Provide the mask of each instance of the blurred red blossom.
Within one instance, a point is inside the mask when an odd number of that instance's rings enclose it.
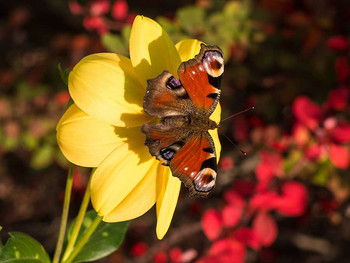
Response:
[[[255,234],[255,235],[259,242],[262,246],[270,246],[275,240],[277,236],[278,231],[276,222],[274,220],[269,214],[262,212],[261,212],[254,218],[252,227]]]
[[[83,25],[87,30],[94,31],[101,35],[108,33],[111,30],[117,30],[121,31],[125,24],[131,24],[134,19],[136,15],[133,13],[129,13],[129,8],[126,0],[118,0],[112,3],[108,0],[92,0],[88,1],[85,5],[80,4],[74,0],[70,0],[69,3],[69,8],[72,14],[84,16],[83,21]]]
[[[258,187],[265,189],[273,178],[277,175],[277,176],[281,174],[282,172],[282,158],[279,154],[275,153],[271,153],[266,151],[260,151],[261,161],[256,168],[256,176],[259,182]]]
[[[291,180],[284,181],[272,179],[278,177],[283,178],[284,173],[283,166],[283,158],[280,152],[273,150],[265,150],[260,153],[260,161],[256,167],[256,181],[238,179],[233,183],[232,188],[227,190],[223,195],[225,203],[220,209],[209,209],[203,214],[202,221],[203,231],[207,238],[213,242],[212,248],[207,255],[197,262],[244,262],[244,258],[247,247],[257,251],[264,247],[268,247],[276,240],[278,232],[277,224],[270,212],[277,212],[283,216],[292,217],[300,216],[305,212],[308,202],[308,195],[307,188],[299,182]],[[238,254],[237,261],[228,261],[235,249]],[[308,122],[311,119],[306,118]]]
[[[307,205],[308,199],[308,195],[306,187],[302,184],[298,182],[294,181],[290,181],[282,184],[281,189],[281,194],[277,200],[276,198],[275,205],[276,205],[275,209],[280,213],[286,216],[295,217],[293,216],[298,216],[302,215],[305,211]]]
[[[338,110],[340,111],[345,109],[348,103],[349,95],[349,88],[344,86],[330,91],[329,94],[327,102],[329,108],[334,110]]]
[[[169,257],[171,261],[175,263],[179,263],[183,262],[182,259],[182,255],[183,253],[181,249],[177,247],[173,247],[175,248],[170,249],[169,253]]]
[[[55,102],[60,106],[67,106],[67,104],[70,98],[70,95],[68,91],[62,91],[58,93],[55,96]]]
[[[112,11],[112,15],[114,19],[118,20],[122,20],[126,18],[128,13],[128,5],[126,1],[124,0],[118,0],[113,4]]]
[[[148,249],[148,247],[146,243],[144,242],[139,242],[135,244],[131,247],[131,254],[135,257],[140,257],[146,254],[146,253]]]
[[[340,84],[344,84],[349,78],[350,72],[350,66],[347,58],[342,56],[341,56],[337,58],[335,62],[335,71],[337,76],[337,80]]]
[[[99,0],[91,2],[89,10],[91,15],[94,16],[100,16],[104,15],[108,12],[110,8],[110,4],[108,0]]]
[[[246,256],[246,248],[242,243],[235,240],[233,239],[226,238],[219,240],[212,245],[206,257],[204,257],[196,261],[198,263],[214,263],[218,262],[223,263],[243,263]]]
[[[210,240],[214,240],[220,236],[222,225],[222,221],[221,214],[217,211],[213,209],[208,209],[204,214],[202,218],[202,226],[203,230],[206,235]]]
[[[77,1],[71,1],[73,0],[69,1],[68,6],[69,4],[69,9],[72,14],[78,15],[83,14],[84,10],[83,6],[78,3]]]
[[[83,21],[83,24],[86,29],[91,30],[95,30],[100,34],[102,34],[108,32],[108,28],[107,25],[102,17],[96,16],[86,16]]]
[[[228,156],[224,156],[226,157],[221,157],[219,162],[219,166],[223,171],[227,171],[233,168],[234,165],[233,158]]]
[[[154,261],[154,263],[167,263],[168,261],[168,257],[166,253],[167,252],[162,251],[159,251],[159,252],[155,254],[153,259]]]
[[[332,49],[332,50],[340,52],[348,50],[347,49],[349,44],[347,38],[343,36],[334,36],[328,39],[327,44],[328,48]]]
[[[260,248],[260,244],[258,238],[258,237],[254,231],[251,228],[247,227],[240,227],[242,228],[238,228],[233,234],[233,238],[243,244],[250,247],[255,250],[261,249]]]
[[[304,96],[300,96],[294,101],[293,108],[293,112],[297,120],[293,129],[293,135],[297,145],[300,147],[306,146],[305,157],[310,160],[315,161],[325,155],[327,154],[333,165],[341,169],[346,169],[349,165],[349,153],[346,144],[350,142],[350,125],[344,121],[340,122],[337,118],[332,116],[325,118],[327,107],[323,109],[308,98]],[[330,94],[329,99],[324,105],[334,105],[334,98]],[[334,94],[344,92],[339,90]]]
[[[229,206],[225,206],[222,211],[222,221],[224,226],[227,227],[233,227],[237,225],[241,219],[243,212],[243,211],[242,207],[232,206],[234,205],[227,205]]]
[[[295,99],[295,100],[293,104],[293,111],[294,115],[300,123],[312,130],[316,128],[319,124],[321,122],[322,116],[322,112],[319,106],[315,103],[305,96],[300,96]]]

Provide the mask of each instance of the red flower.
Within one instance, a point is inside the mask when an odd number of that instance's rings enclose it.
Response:
[[[135,257],[140,257],[146,254],[146,253],[148,249],[148,247],[146,243],[142,242],[137,242],[139,243],[134,244],[131,249],[131,254]]]
[[[344,110],[346,107],[348,102],[349,96],[349,91],[347,88],[343,87],[336,89],[330,91],[327,102],[329,107],[330,108],[336,110]]]
[[[243,197],[246,197],[251,195],[255,189],[255,184],[252,182],[248,180],[244,180],[240,179],[241,180],[235,180],[235,181],[232,186],[232,189],[238,194]]]
[[[342,169],[346,169],[349,165],[349,153],[347,149],[347,148],[344,147],[336,144],[330,144],[329,147],[329,157],[331,161],[334,165],[335,166]]]
[[[69,1],[68,3],[69,9],[72,14],[78,15],[83,13],[84,12],[84,8],[76,1]]]
[[[202,218],[202,226],[204,233],[207,237],[208,239],[213,240],[214,240],[219,237],[220,234],[222,229],[222,221],[221,214],[217,211],[213,209],[208,209],[204,214]]]
[[[227,171],[232,169],[234,165],[233,159],[231,157],[227,156],[223,157],[220,158],[219,166],[223,171]]]
[[[306,187],[300,183],[291,181],[292,182],[287,182],[282,185],[281,190],[282,194],[275,204],[275,209],[282,214],[286,216],[298,216],[302,215],[305,211],[308,199],[308,196]]]
[[[181,249],[177,247],[173,248],[169,251],[169,256],[172,262],[177,263],[181,263],[182,261],[182,254],[183,254]]]
[[[90,5],[89,11],[92,16],[100,16],[104,15],[108,12],[110,8],[110,4],[108,0],[96,0],[98,1],[93,1]]]
[[[337,81],[341,84],[345,83],[348,79],[350,74],[350,66],[346,57],[338,57],[335,62],[335,69],[337,77]]]
[[[128,5],[126,1],[124,0],[118,0],[113,4],[112,11],[112,17],[116,20],[123,20],[127,17],[128,13]]]
[[[261,192],[254,195],[251,199],[249,204],[251,208],[260,211],[266,211],[275,210],[284,215],[289,216],[299,216],[305,211],[308,197],[307,190],[303,185],[297,182],[292,181],[284,183],[281,187],[281,195],[274,191],[266,192]]]
[[[70,98],[70,95],[68,91],[62,91],[58,93],[57,93],[55,97],[55,101],[58,105],[62,106],[66,106]]]
[[[168,261],[168,257],[166,253],[162,251],[161,251],[157,253],[156,253],[153,259],[154,261],[154,263],[167,263]]]
[[[298,145],[302,147],[307,145],[308,141],[311,136],[306,129],[313,133],[316,140],[316,143],[307,147],[305,156],[310,160],[315,161],[320,157],[322,153],[327,153],[333,165],[341,169],[346,169],[349,165],[349,153],[347,148],[343,144],[350,142],[350,125],[344,123],[339,124],[336,118],[332,117],[322,120],[322,112],[320,107],[309,99],[305,97],[300,97],[295,100],[293,107],[293,111],[299,123],[296,123],[293,129],[293,135]],[[334,105],[334,101],[331,94],[329,102],[325,105]],[[337,92],[343,93],[338,90]]]
[[[272,192],[261,192],[254,195],[250,200],[249,207],[256,210],[263,211],[268,211],[276,208],[280,198],[280,196],[275,192],[270,191]]]
[[[236,191],[232,190],[229,190],[225,192],[224,197],[225,201],[230,205],[237,207],[242,208],[245,206],[245,201],[243,199]]]
[[[332,36],[327,42],[327,46],[332,50],[342,52],[342,51],[346,51],[348,47],[348,40],[343,36]]]
[[[295,100],[293,106],[293,111],[294,115],[300,123],[312,130],[313,130],[320,125],[319,124],[322,118],[322,112],[319,106],[313,102],[308,98],[304,96],[301,96],[296,99]]]
[[[233,233],[233,238],[238,241],[250,247],[255,250],[256,250],[260,249],[261,245],[258,238],[257,234],[251,229],[247,227],[243,227],[238,229]]]
[[[83,23],[84,27],[88,30],[97,30],[99,34],[103,34],[107,32],[108,30],[108,29],[107,25],[102,17],[90,16],[86,16],[83,21]]]
[[[256,169],[256,176],[259,182],[258,187],[262,190],[266,188],[270,182],[276,175],[280,175],[282,172],[282,157],[278,154],[273,154],[266,151],[261,151],[260,155],[261,157],[261,161],[258,165]]]
[[[246,247],[241,243],[237,241],[230,239],[226,238],[216,241],[210,248],[207,256],[203,258],[198,260],[197,263],[244,263],[244,262],[246,255]]]
[[[259,242],[262,246],[270,246],[275,240],[277,236],[278,230],[276,222],[273,219],[269,214],[265,213],[260,213],[254,218],[253,223],[253,231],[257,237],[257,238]]]
[[[294,124],[292,132],[295,143],[300,147],[302,147],[306,145],[309,142],[310,138],[310,134],[309,129],[305,126],[299,123],[295,123],[297,124]]]
[[[231,205],[227,205],[229,206],[225,206],[221,213],[222,217],[223,225],[227,227],[233,227],[237,225],[241,219],[241,217],[243,213],[243,209],[240,207],[235,206]]]

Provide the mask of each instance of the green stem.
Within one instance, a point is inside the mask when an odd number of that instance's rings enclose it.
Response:
[[[67,222],[69,209],[71,194],[73,179],[74,164],[70,164],[69,167],[67,178],[65,193],[63,208],[61,220],[59,233],[58,237],[55,251],[52,263],[57,263],[59,262],[62,250],[65,234],[67,226]]]
[[[74,249],[67,259],[67,260],[61,262],[66,263],[71,263],[85,245],[98,226],[102,219],[102,217],[98,216],[96,216],[96,217],[84,234],[80,240],[79,240]]]
[[[96,170],[94,168],[91,173],[89,181],[86,189],[77,218],[70,238],[66,249],[63,256],[62,261],[66,261],[70,254],[71,254],[76,241],[83,222],[84,217],[86,213],[86,211],[90,201],[90,184],[93,172]]]

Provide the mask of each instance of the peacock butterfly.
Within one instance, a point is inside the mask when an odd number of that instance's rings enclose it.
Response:
[[[219,101],[221,91],[220,87],[224,69],[223,53],[220,47],[201,44],[200,52],[194,58],[180,64],[178,71],[179,80],[166,70],[155,78],[147,81],[147,88],[143,104],[144,111],[148,114],[161,118],[160,123],[143,125],[141,130],[146,136],[145,144],[149,149],[150,154],[161,161],[163,165],[170,167],[173,175],[179,178],[190,190],[190,196],[207,196],[215,186],[217,171],[217,165],[214,141],[207,130],[217,128],[218,124],[209,119]]]

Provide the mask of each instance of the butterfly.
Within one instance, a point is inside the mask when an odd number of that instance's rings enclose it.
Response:
[[[155,78],[147,81],[147,87],[143,103],[145,113],[161,118],[160,122],[155,124],[144,124],[140,130],[146,135],[145,145],[149,147],[149,153],[165,165],[170,167],[172,174],[180,179],[190,191],[190,196],[206,196],[214,189],[217,173],[217,164],[214,141],[207,130],[218,128],[218,124],[209,118],[215,109],[219,101],[221,90],[221,82],[224,70],[223,51],[217,46],[212,46],[201,44],[200,52],[192,59],[181,63],[177,71],[179,79],[175,78],[171,73],[165,71]]]

